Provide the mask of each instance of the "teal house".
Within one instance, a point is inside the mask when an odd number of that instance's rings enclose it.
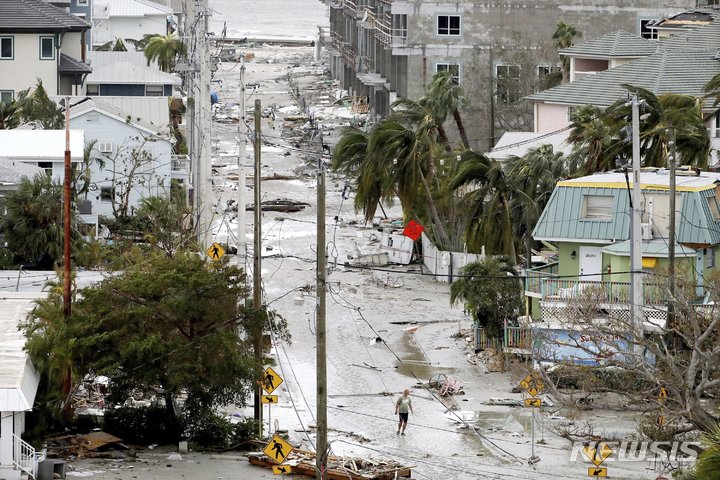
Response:
[[[618,315],[630,317],[630,195],[633,177],[626,179],[624,172],[608,172],[559,182],[556,187],[533,232],[533,239],[557,246],[558,262],[528,271],[525,288],[528,312],[533,322],[555,323],[562,322],[563,310],[582,293],[589,290],[600,295],[598,316]],[[720,174],[680,169],[676,176],[676,255],[678,271],[685,271],[696,280],[697,301],[702,302],[705,297],[704,280],[714,271],[720,245]],[[668,238],[670,218],[669,191],[670,177],[667,169],[643,169],[640,175],[641,182],[643,294],[645,320],[664,323],[667,316],[666,298],[659,286],[667,278],[661,274],[668,265]]]

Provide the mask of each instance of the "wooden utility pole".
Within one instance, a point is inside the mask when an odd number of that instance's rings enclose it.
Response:
[[[630,241],[631,273],[631,323],[635,337],[635,341],[642,338],[644,326],[643,289],[642,266],[642,229],[641,224],[642,204],[640,168],[641,167],[639,125],[639,105],[637,95],[633,95],[631,100],[632,110],[632,167],[633,179]],[[636,353],[641,348],[636,345],[635,349]]]
[[[316,402],[317,434],[316,463],[316,479],[320,480],[324,478],[324,474],[327,466],[327,382],[326,359],[326,266],[327,260],[326,251],[325,212],[325,172],[322,158],[319,158],[319,165],[317,181],[317,262],[316,282],[317,300],[316,329],[316,390],[317,398]]]
[[[668,147],[669,145],[668,163],[670,179],[669,180],[669,211],[670,217],[669,221],[668,244],[668,262],[669,292],[668,315],[666,329],[669,331],[675,327],[675,306],[674,304],[676,291],[675,272],[676,217],[676,132],[674,128],[670,128],[669,133]],[[675,348],[675,334],[670,334],[670,344],[671,348]]]
[[[246,70],[243,53],[240,60],[240,112],[238,126],[238,146],[239,150],[238,157],[238,196],[237,203],[238,211],[237,220],[238,224],[237,229],[237,240],[238,256],[241,256],[243,268],[246,268],[247,252],[245,232],[245,223],[246,213],[245,209],[246,197],[246,173],[245,169],[247,134],[246,114],[245,91],[245,84],[244,75]]]
[[[253,306],[259,322],[262,307],[261,262],[261,138],[261,101],[256,98],[254,112],[254,210],[254,237],[253,260]],[[262,395],[262,387],[258,384],[255,388],[254,403],[254,419],[258,421],[261,437],[263,428],[262,422],[263,418],[263,410],[261,401]],[[256,325],[255,337],[253,341],[256,366],[261,366],[263,362],[262,341],[263,329],[260,325]],[[239,204],[238,208],[244,207]]]
[[[69,317],[71,313],[71,211],[71,187],[72,173],[71,160],[70,137],[70,118],[69,114],[70,106],[70,100],[68,96],[65,99],[65,134],[66,146],[64,154],[64,184],[63,188],[64,198],[64,234],[63,277],[63,313],[64,317]]]

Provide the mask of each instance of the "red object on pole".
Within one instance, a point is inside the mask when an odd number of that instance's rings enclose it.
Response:
[[[424,231],[424,227],[420,224],[412,220],[410,220],[404,229],[403,234],[408,237],[414,241],[418,240],[421,236],[422,232]]]
[[[70,316],[71,312],[71,208],[71,179],[72,175],[70,143],[69,114],[69,97],[65,98],[65,130],[66,148],[64,154],[64,182],[63,186],[64,200],[64,213],[63,217],[64,225],[64,236],[63,240],[64,244],[63,267],[63,313],[64,317]]]

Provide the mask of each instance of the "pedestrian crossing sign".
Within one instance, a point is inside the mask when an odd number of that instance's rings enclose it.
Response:
[[[279,464],[282,464],[293,449],[292,445],[291,445],[275,433],[263,450],[264,453],[273,461]]]
[[[283,381],[282,377],[273,370],[272,368],[268,367],[264,372],[260,383],[264,391],[269,395],[273,393],[279,386]]]
[[[216,261],[221,259],[225,254],[223,247],[219,243],[215,242],[207,249],[206,253],[212,260]]]

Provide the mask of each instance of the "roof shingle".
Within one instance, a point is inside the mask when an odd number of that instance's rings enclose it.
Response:
[[[54,6],[42,0],[1,0],[0,5],[0,32],[8,33],[13,32],[58,31],[79,31],[88,29],[91,25],[80,18],[60,8]]]
[[[599,56],[603,57],[630,58],[646,56],[655,53],[658,49],[658,44],[633,34],[620,30],[605,35],[564,49],[560,50],[560,55],[577,56]]]

